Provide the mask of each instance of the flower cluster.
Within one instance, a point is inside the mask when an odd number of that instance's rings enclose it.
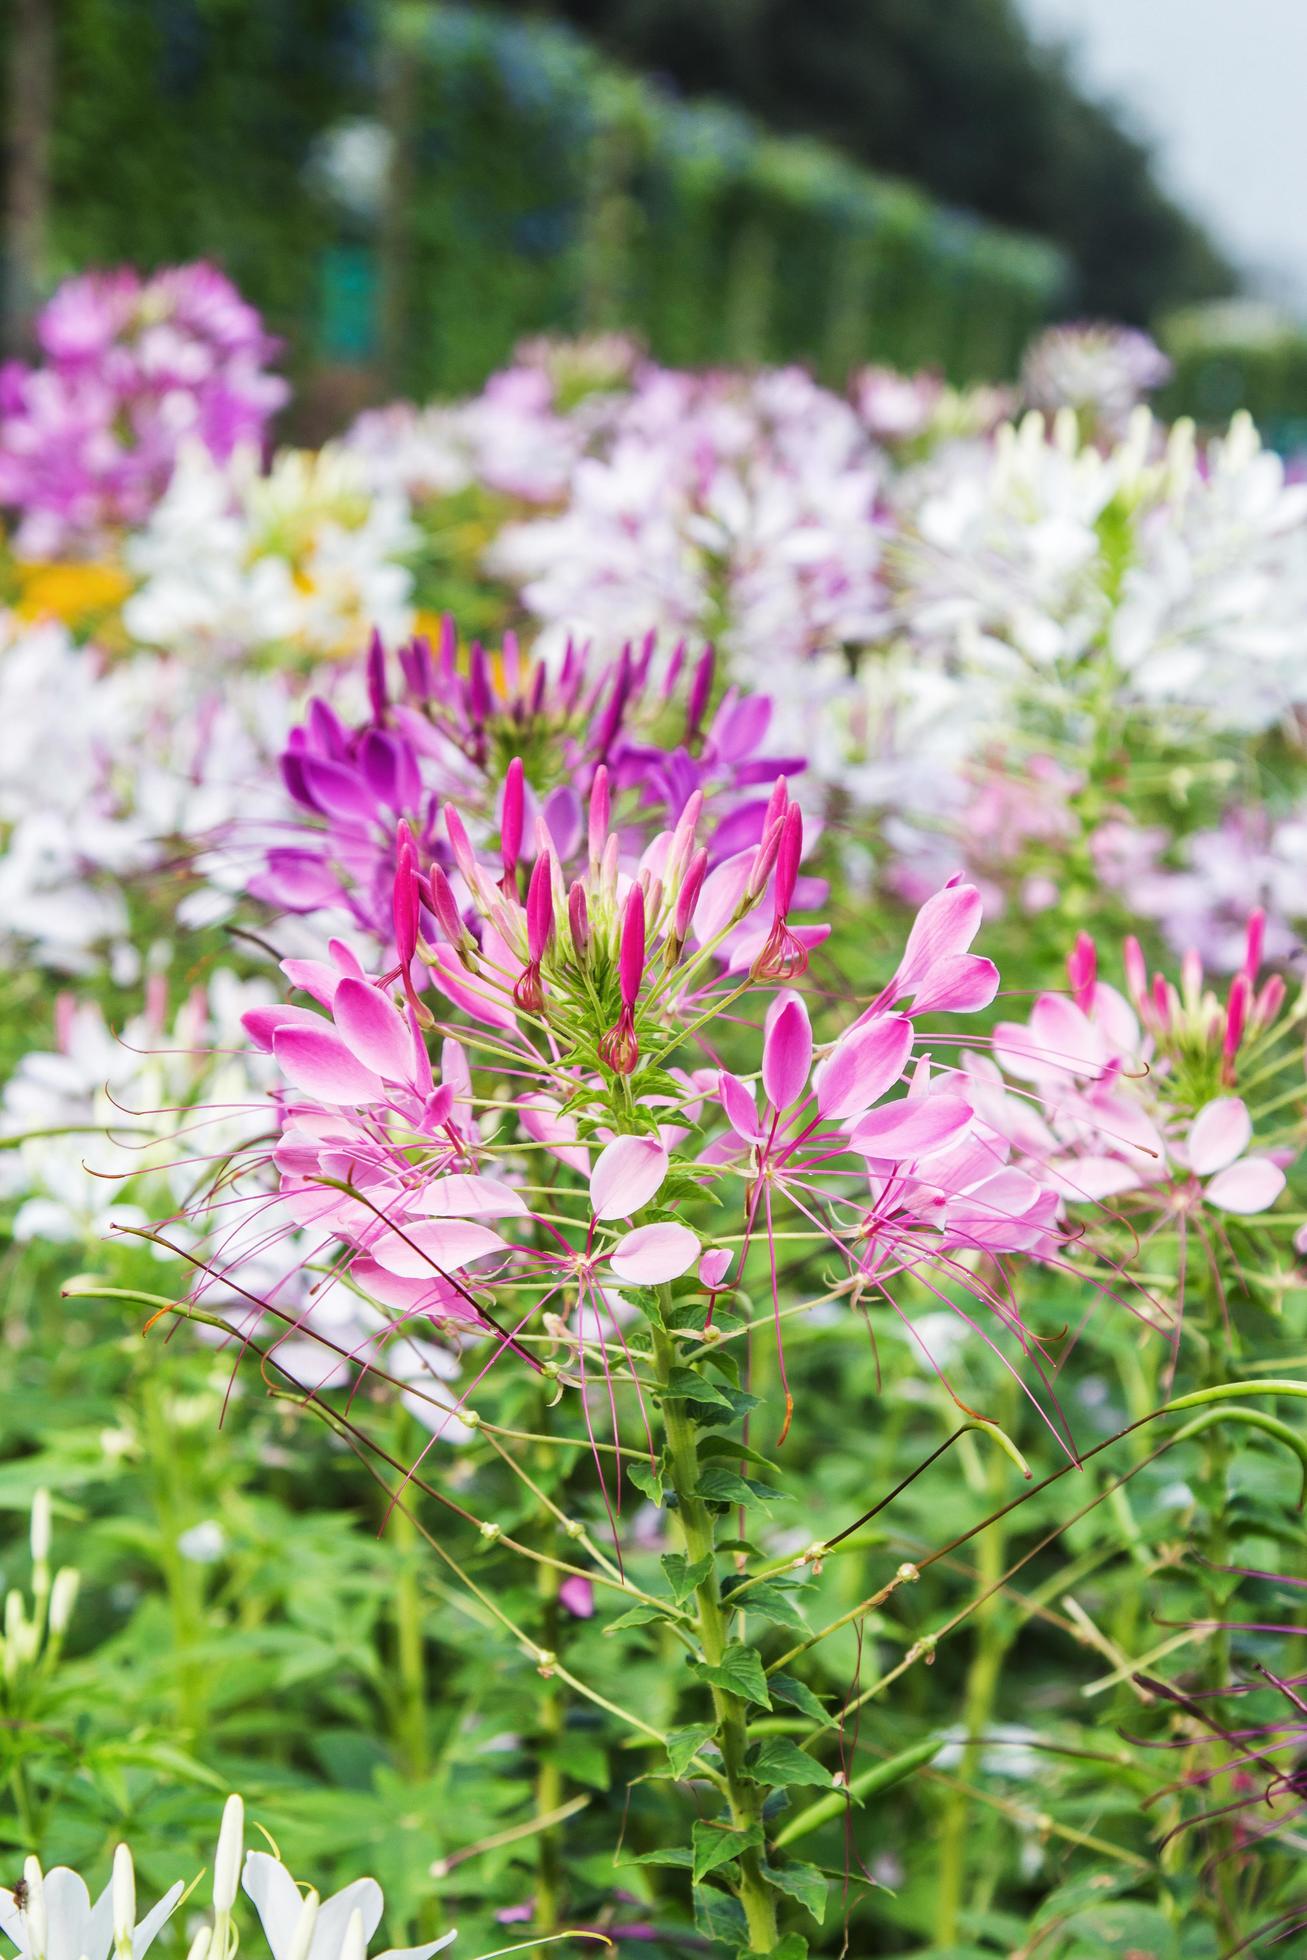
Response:
[[[145,519],[172,476],[181,446],[193,441],[220,462],[245,443],[260,444],[270,418],[286,401],[289,389],[265,365],[276,349],[255,312],[216,267],[201,263],[170,268],[145,279],[131,269],[87,274],[63,284],[36,320],[41,366],[11,363],[0,371],[0,506],[19,515],[18,549],[34,559],[98,546],[107,532]]]

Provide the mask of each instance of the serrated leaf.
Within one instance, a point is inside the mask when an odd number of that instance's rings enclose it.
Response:
[[[732,1641],[726,1646],[720,1664],[712,1665],[705,1662],[692,1663],[696,1673],[710,1684],[769,1709],[771,1704],[761,1660],[756,1650],[742,1642]]]
[[[709,1940],[727,1945],[733,1950],[738,1950],[747,1937],[747,1926],[743,1910],[734,1898],[714,1887],[706,1885],[694,1885],[693,1890],[694,1916],[696,1931]]]
[[[761,1832],[755,1827],[745,1832],[723,1823],[700,1820],[693,1825],[693,1861],[692,1876],[695,1883],[735,1859],[744,1851],[761,1843]]]
[[[769,1786],[832,1788],[832,1775],[786,1736],[766,1737],[746,1757],[745,1773],[750,1779]]]
[[[706,1723],[687,1725],[669,1730],[666,1736],[666,1749],[673,1776],[678,1779],[684,1777],[696,1755],[715,1735],[715,1725]]]
[[[701,1460],[721,1456],[737,1461],[749,1461],[779,1476],[781,1472],[778,1465],[759,1451],[731,1436],[714,1434],[702,1438],[698,1444],[698,1454]]]
[[[730,1411],[731,1403],[728,1394],[693,1369],[682,1366],[674,1366],[669,1371],[667,1383],[660,1391],[665,1398],[690,1401]]]
[[[684,1604],[710,1576],[713,1563],[711,1555],[707,1555],[691,1564],[683,1553],[665,1554],[660,1562],[677,1605]]]
[[[782,1892],[798,1901],[819,1924],[823,1924],[828,1899],[829,1881],[819,1868],[810,1863],[796,1861],[779,1868],[764,1862],[762,1866],[763,1875]]]
[[[646,1625],[659,1621],[665,1621],[670,1617],[668,1613],[656,1606],[639,1603],[605,1625],[604,1631],[606,1635],[630,1628]]]
[[[695,1492],[706,1501],[731,1505],[747,1505],[759,1502],[766,1504],[781,1499],[786,1493],[754,1480],[744,1478],[724,1464],[712,1463],[702,1470]]]
[[[774,1699],[786,1703],[825,1725],[829,1725],[832,1719],[817,1696],[805,1684],[781,1672],[768,1677],[770,1691]]]
[[[807,1624],[786,1592],[771,1582],[761,1582],[744,1593],[738,1601],[738,1609],[760,1616],[772,1624],[804,1634],[809,1631]],[[737,1602],[727,1601],[733,1605]]]
[[[661,1465],[653,1466],[644,1457],[630,1461],[626,1466],[625,1474],[630,1482],[660,1508],[664,1502],[664,1492]]]

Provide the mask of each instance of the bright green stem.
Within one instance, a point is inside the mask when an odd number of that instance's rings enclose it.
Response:
[[[398,1573],[394,1605],[398,1676],[397,1739],[406,1770],[415,1781],[423,1778],[429,1770],[426,1681],[422,1610],[416,1555],[419,1534],[406,1509],[397,1505],[392,1514],[391,1528],[398,1553]]]
[[[1000,1595],[996,1590],[1004,1572],[1005,1537],[1001,1518],[980,1534],[977,1549],[977,1588],[983,1602],[975,1613],[976,1643],[966,1680],[964,1719],[966,1741],[959,1774],[962,1784],[971,1783],[980,1753],[978,1741],[990,1721],[1008,1642],[999,1617]],[[949,1791],[941,1836],[935,1937],[942,1947],[957,1942],[966,1869],[969,1796],[965,1787]],[[997,1488],[997,1477],[990,1476],[990,1490]]]
[[[549,1817],[562,1806],[565,1793],[563,1775],[557,1752],[564,1733],[564,1708],[555,1676],[551,1675],[544,1680],[538,1720],[539,1759],[536,1783],[536,1807],[538,1816]],[[543,1937],[557,1932],[561,1920],[563,1879],[560,1825],[543,1828],[538,1835],[534,1921],[536,1929]],[[537,1567],[537,1587],[540,1609],[540,1645],[548,1652],[557,1652],[560,1627],[558,1601],[560,1575],[556,1565],[542,1564]],[[547,1405],[537,1420],[548,1425]]]
[[[728,1615],[722,1601],[717,1574],[714,1521],[705,1501],[696,1495],[699,1473],[694,1424],[683,1400],[663,1396],[662,1411],[673,1487],[688,1560],[693,1564],[706,1557],[711,1561],[708,1577],[696,1590],[698,1632],[705,1660],[712,1666],[720,1665],[728,1640]],[[748,1726],[743,1700],[714,1684],[711,1691],[718,1726],[732,1825],[743,1832],[761,1831],[765,1789],[743,1775]],[[778,1942],[776,1892],[762,1873],[760,1852],[756,1847],[741,1853],[738,1892],[754,1951],[768,1954]],[[666,1385],[676,1358],[674,1343],[663,1326],[652,1326],[654,1364],[658,1382]]]

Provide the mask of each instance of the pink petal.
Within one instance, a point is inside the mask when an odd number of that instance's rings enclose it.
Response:
[[[863,1117],[849,1136],[852,1147],[866,1157],[896,1161],[922,1156],[957,1139],[974,1120],[970,1105],[958,1097],[938,1092],[926,1096],[906,1098]]]
[[[1149,1171],[1144,1165],[1121,1158],[1101,1155],[1059,1158],[1048,1162],[1048,1173],[1059,1193],[1070,1201],[1095,1202],[1135,1190],[1149,1182]]]
[[[483,1024],[503,1029],[517,1029],[516,1016],[497,987],[484,980],[476,980],[466,972],[452,947],[440,941],[433,949],[430,969],[433,985],[471,1018]]]
[[[379,988],[349,976],[341,980],[333,996],[332,1011],[337,1030],[356,1057],[379,1075],[394,1082],[407,1083],[412,1079],[415,1058],[407,1023]]]
[[[731,1265],[733,1256],[729,1249],[712,1249],[704,1254],[699,1265],[698,1276],[702,1284],[711,1291],[722,1286]]]
[[[754,850],[746,850],[726,859],[711,871],[705,879],[695,910],[693,927],[695,940],[702,945],[715,938],[730,924],[744,896],[755,854]]]
[[[902,992],[913,992],[941,960],[966,952],[981,924],[983,907],[979,891],[971,885],[958,885],[945,888],[928,899],[919,911],[910,931],[898,972],[899,987]]]
[[[667,1222],[642,1226],[628,1233],[619,1241],[612,1254],[610,1268],[615,1278],[625,1283],[651,1285],[665,1283],[686,1273],[699,1255],[700,1245],[696,1235],[683,1225]]]
[[[1252,1138],[1252,1124],[1245,1105],[1240,1098],[1220,1098],[1205,1105],[1197,1114],[1188,1133],[1187,1152],[1190,1167],[1199,1177],[1223,1170],[1244,1152]]]
[[[242,1026],[258,1048],[272,1054],[276,1032],[283,1028],[297,1026],[321,1029],[326,1027],[323,1017],[312,1010],[297,1006],[279,1005],[248,1010],[241,1017]]]
[[[774,1109],[787,1109],[805,1091],[812,1060],[812,1033],[806,1007],[801,997],[790,989],[776,996],[766,1016],[762,1060],[762,1078],[765,1091]]]
[[[934,964],[914,993],[913,1013],[932,1011],[973,1012],[988,1006],[997,994],[1000,975],[992,960],[981,956],[964,954],[947,957]]]
[[[506,1250],[505,1243],[499,1235],[485,1226],[465,1221],[442,1220],[405,1223],[402,1237],[392,1229],[371,1250],[377,1264],[402,1277],[435,1279],[442,1273],[455,1272],[488,1253]]]
[[[843,1037],[816,1072],[815,1083],[819,1111],[824,1118],[839,1121],[860,1114],[871,1107],[901,1075],[911,1049],[914,1032],[909,1018],[899,1015],[887,1015],[865,1024]]]
[[[596,1219],[602,1221],[631,1216],[652,1198],[665,1179],[668,1169],[668,1154],[657,1138],[646,1136],[623,1136],[608,1145],[600,1154],[590,1178],[590,1193]]]
[[[754,1097],[739,1078],[723,1070],[718,1079],[719,1098],[728,1121],[736,1134],[744,1140],[751,1142],[761,1140],[761,1131]]]
[[[521,1196],[509,1186],[496,1178],[479,1174],[450,1173],[435,1179],[423,1189],[419,1202],[421,1211],[428,1217],[449,1218],[470,1218],[504,1216],[526,1216],[527,1208]]]
[[[1267,1157],[1244,1158],[1221,1171],[1205,1186],[1206,1201],[1218,1209],[1241,1214],[1255,1214],[1270,1206],[1285,1187],[1286,1179],[1283,1171]]]
[[[558,1596],[560,1604],[575,1617],[585,1619],[592,1617],[595,1609],[593,1583],[580,1574],[571,1574],[559,1585]]]
[[[336,1033],[329,1029],[298,1026],[280,1029],[274,1036],[273,1049],[278,1063],[288,1080],[304,1093],[325,1102],[349,1106],[386,1099],[380,1076],[360,1062]]]
[[[1044,1068],[1069,1070],[1079,1075],[1093,1075],[1101,1071],[1107,1059],[1106,1046],[1099,1031],[1075,1003],[1060,995],[1044,994],[1037,1000],[1030,1016],[1031,1044]]]

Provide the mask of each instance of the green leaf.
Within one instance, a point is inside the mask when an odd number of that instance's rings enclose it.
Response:
[[[639,1603],[604,1626],[605,1636],[621,1630],[667,1620],[669,1613],[654,1605]]]
[[[693,1856],[690,1847],[662,1847],[639,1855],[627,1861],[634,1864],[691,1869]]]
[[[705,1582],[711,1574],[713,1561],[710,1553],[691,1564],[682,1553],[664,1554],[661,1563],[677,1606],[682,1605],[693,1595],[697,1587]]]
[[[683,1726],[668,1731],[666,1737],[666,1749],[673,1776],[679,1780],[684,1777],[691,1763],[702,1747],[712,1739],[716,1732],[713,1724],[702,1723]]]
[[[756,1464],[778,1476],[782,1473],[778,1465],[759,1451],[732,1436],[714,1434],[703,1437],[698,1444],[698,1454],[701,1460],[721,1456],[738,1461],[746,1461]]]
[[[769,1688],[774,1700],[778,1700],[794,1707],[825,1725],[830,1725],[832,1719],[817,1696],[804,1684],[781,1672],[768,1677]]]
[[[755,1649],[739,1641],[732,1641],[726,1647],[719,1665],[711,1665],[705,1662],[692,1662],[693,1670],[709,1684],[770,1709],[771,1702],[760,1657]]]
[[[667,1399],[692,1401],[731,1411],[731,1403],[728,1395],[695,1370],[684,1366],[673,1366],[669,1371],[667,1383],[659,1392]]]
[[[739,1608],[748,1613],[755,1613],[771,1623],[804,1634],[809,1631],[807,1624],[799,1613],[789,1595],[778,1586],[770,1582],[761,1582],[748,1590],[738,1601]],[[728,1604],[734,1606],[735,1602],[728,1599]]]
[[[819,1924],[823,1924],[828,1900],[829,1883],[824,1873],[814,1864],[796,1861],[779,1868],[764,1862],[762,1866],[763,1875],[777,1888],[800,1903]]]
[[[741,1477],[739,1473],[722,1464],[712,1463],[704,1469],[697,1485],[696,1494],[707,1501],[729,1505],[745,1505],[776,1500],[784,1496],[783,1492],[754,1480]]]
[[[725,1944],[738,1951],[747,1937],[747,1926],[742,1908],[734,1898],[714,1887],[702,1884],[693,1886],[694,1917],[696,1930],[708,1940]]]
[[[710,1873],[731,1862],[747,1849],[761,1843],[761,1832],[756,1826],[743,1832],[722,1822],[699,1820],[693,1825],[693,1863],[692,1876],[695,1883]]]
[[[739,1954],[738,1960],[808,1960],[809,1948],[807,1940],[797,1933],[792,1932],[785,1935],[778,1944],[763,1954],[751,1948]]]
[[[662,1465],[653,1466],[643,1457],[627,1463],[625,1473],[630,1482],[660,1508],[664,1501]]]
[[[750,1752],[746,1760],[745,1774],[751,1779],[765,1785],[791,1787],[808,1785],[825,1789],[832,1788],[832,1775],[787,1737],[766,1737]]]
[[[544,1753],[549,1761],[556,1763],[572,1779],[604,1792],[610,1787],[611,1777],[606,1751],[593,1741],[580,1735],[568,1735]]]

